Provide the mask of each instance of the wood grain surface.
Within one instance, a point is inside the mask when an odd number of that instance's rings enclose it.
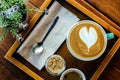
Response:
[[[87,1],[93,6],[97,9],[103,13],[108,17],[119,25],[120,25],[120,18],[117,17],[120,16],[119,12],[120,14],[120,5],[119,7],[120,3],[120,0],[85,0]]]
[[[10,48],[15,41],[15,40],[9,32],[6,36],[5,40],[1,43],[0,44],[0,80],[9,80],[7,79],[12,80],[33,80],[32,78],[15,66],[4,58],[4,56]],[[97,9],[103,13],[117,24],[120,25],[120,17],[119,19],[120,13],[119,15],[120,11],[120,5],[119,7],[120,1],[118,0],[85,0]],[[120,80],[120,57],[119,59],[120,55],[120,48],[119,48],[116,53],[115,55],[105,69],[99,79],[100,80]],[[62,55],[65,59],[68,65],[69,64],[71,64],[66,68],[73,67],[77,67],[81,67],[85,73],[86,74],[87,74],[86,76],[90,78],[92,75],[93,74],[89,71],[90,70],[85,68],[87,68],[86,66],[87,62],[82,62],[81,60],[81,63],[83,64],[78,66],[78,60],[77,60],[70,55],[68,50],[67,51],[66,43],[64,42],[60,49],[57,51],[57,55],[58,54]],[[34,6],[38,7],[42,4],[44,0],[30,0],[30,3],[27,4],[31,6],[30,7]],[[52,75],[46,74],[45,68],[42,68],[44,69],[40,72],[37,73],[41,75],[41,76],[45,78],[45,80],[48,80],[48,78]],[[98,62],[98,60],[93,62],[91,62],[88,64],[92,66],[91,67],[95,64],[101,64],[99,63],[103,60],[102,59],[101,57]],[[31,19],[34,14],[35,13],[30,13],[29,15],[29,19]],[[110,42],[107,43],[110,43],[108,47],[109,51],[110,50],[112,45],[114,45]],[[59,78],[52,78],[52,76],[49,80],[56,80]],[[77,63],[73,66],[72,66],[72,62],[74,62],[76,62]],[[67,59],[66,58],[65,54],[67,54],[69,58]],[[71,60],[73,61],[70,63],[69,62],[69,59],[73,59]],[[112,42],[114,43],[116,39],[113,39]],[[84,17],[83,17],[83,19],[89,19]],[[37,72],[37,71],[35,68],[34,70]],[[76,11],[75,14],[78,14]],[[82,16],[77,16],[80,17]],[[94,68],[93,71],[94,73]],[[46,75],[43,74],[45,73]],[[118,45],[120,45],[119,43]]]

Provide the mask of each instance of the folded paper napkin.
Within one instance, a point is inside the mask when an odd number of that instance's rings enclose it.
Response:
[[[46,59],[51,55],[55,53],[62,43],[63,43],[67,36],[67,33],[74,23],[75,24],[78,20],[79,22],[79,20],[76,15],[75,15],[68,10],[62,6],[56,1],[55,1],[50,8],[49,11],[48,15],[44,15],[37,25],[36,25],[34,29],[27,38],[24,42],[20,47],[17,52],[24,58],[34,66],[38,69],[40,70],[44,67]],[[47,38],[46,39],[43,44],[44,50],[42,54],[38,55],[33,55],[32,52],[31,47],[32,49],[33,44],[37,43],[37,42],[41,41],[48,29],[50,24],[56,16],[59,16],[59,18],[57,23],[50,33],[49,34]]]

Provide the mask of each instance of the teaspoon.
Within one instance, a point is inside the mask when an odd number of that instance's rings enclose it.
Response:
[[[59,16],[57,16],[53,21],[51,25],[50,26],[50,27],[42,40],[42,41],[37,43],[33,45],[32,50],[34,55],[37,55],[42,53],[44,49],[43,44],[43,43],[50,32],[54,27],[56,24],[59,18]]]

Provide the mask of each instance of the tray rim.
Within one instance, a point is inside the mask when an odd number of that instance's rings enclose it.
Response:
[[[26,73],[34,79],[37,80],[44,80],[42,77],[30,69],[19,61],[13,57],[12,56],[14,52],[20,44],[20,42],[16,40],[12,46],[7,53],[6,52],[5,58],[19,68],[24,72]],[[104,21],[103,19],[99,17],[84,6],[83,5],[78,3],[74,0],[66,0],[66,1],[78,9],[91,18],[99,23],[104,26],[108,26],[109,27],[104,27],[107,29],[113,32],[114,32],[115,35],[119,37],[120,37],[120,32],[120,31],[119,31],[115,28],[110,25],[110,24],[105,21],[106,22],[102,22]],[[114,45],[105,58],[96,71],[93,75],[91,79],[92,80],[97,80],[100,75],[105,68],[114,55],[116,51],[117,51],[120,46],[120,45],[117,44],[120,44],[120,38],[115,42],[115,44]],[[29,28],[26,32],[25,34],[24,32],[24,37],[27,35],[38,19],[42,14],[43,13],[36,13],[30,21],[29,24]],[[48,5],[53,1],[51,0],[45,0],[43,4],[41,5],[40,10],[45,10]],[[90,8],[96,11],[101,15],[105,17],[106,20],[106,17],[96,10],[86,2],[84,1],[82,2],[89,6],[89,8]],[[116,27],[117,25],[111,21],[110,21],[112,24],[113,25]],[[108,17],[107,20],[109,20]],[[98,19],[100,20],[95,20]],[[105,64],[106,62],[107,64]],[[103,66],[104,68],[102,68]],[[110,56],[111,55],[113,56]],[[102,71],[99,71],[100,70]]]

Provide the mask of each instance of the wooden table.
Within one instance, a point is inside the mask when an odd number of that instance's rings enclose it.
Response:
[[[8,33],[5,40],[0,44],[0,79],[5,80],[32,80],[32,78],[18,68],[5,59],[4,56],[10,48],[15,41],[14,37],[13,39],[12,36],[12,35]],[[119,15],[120,11],[120,5],[119,7],[120,1],[118,0],[113,0],[115,1],[111,0],[85,0],[101,12],[108,17],[114,22],[118,25],[120,25],[120,17],[119,19],[120,13]],[[99,78],[99,80],[120,80],[120,58],[119,60],[120,54],[119,55],[120,51],[120,48],[119,48],[114,56],[103,72]],[[68,53],[68,51],[65,43],[63,43],[63,44],[59,50],[58,49],[57,54],[59,54],[63,56],[64,58],[65,56],[63,55]],[[31,6],[29,7],[37,6],[35,7],[39,7],[42,4],[44,0],[31,0],[30,3],[27,4]],[[52,79],[50,76],[45,70],[45,69],[44,67],[41,73],[40,73],[42,77],[45,77],[45,80],[50,79],[48,80],[53,80],[56,78]],[[29,18],[31,19],[34,14],[35,13],[30,13],[29,16],[30,14]],[[74,65],[74,67],[78,67],[77,66],[78,61],[76,59],[72,59],[76,61],[76,65]],[[90,77],[91,72],[87,72],[89,73],[85,73],[89,75],[86,77]],[[69,55],[67,55],[71,57],[73,56]],[[72,67],[70,66],[72,65],[68,66],[68,67]],[[86,67],[84,66],[86,65],[82,66],[82,67]],[[65,61],[68,62],[68,60]],[[67,63],[70,64],[72,63]]]

